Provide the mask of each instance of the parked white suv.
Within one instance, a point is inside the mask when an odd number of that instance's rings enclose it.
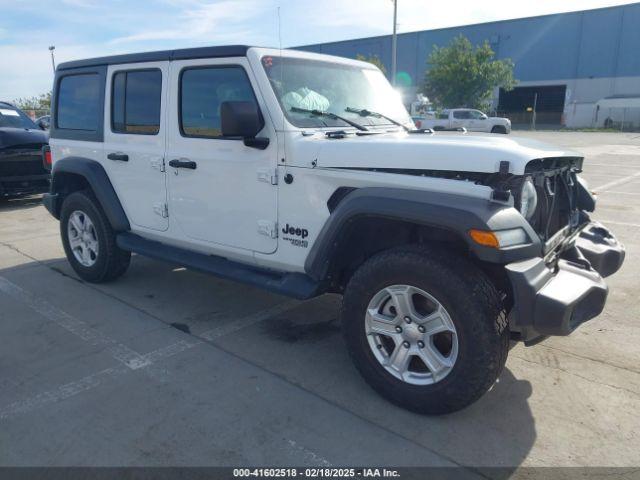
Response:
[[[461,108],[457,109],[446,110],[432,115],[413,119],[417,127],[425,129],[428,128],[436,130],[447,130],[464,128],[468,131],[489,133],[508,134],[511,132],[511,123],[509,119],[500,117],[489,117],[484,113],[479,110]]]
[[[342,320],[347,346],[357,368],[374,389],[395,403],[424,414],[456,411],[473,402],[491,387],[505,365],[510,337],[532,344],[549,335],[566,335],[602,311],[608,291],[602,277],[619,270],[625,251],[606,228],[588,220],[596,202],[578,176],[583,160],[578,153],[527,140],[416,130],[400,100],[380,71],[368,63],[304,52],[230,46],[116,56],[60,64],[55,77],[51,131],[52,186],[43,203],[60,222],[62,240],[69,261],[82,280],[101,283],[125,274],[132,251],[304,300],[328,292],[343,293]]]

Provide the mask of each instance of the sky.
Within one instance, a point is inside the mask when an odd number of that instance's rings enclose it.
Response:
[[[50,90],[53,78],[48,46],[55,45],[55,62],[115,54],[209,45],[242,44],[287,47],[379,35],[391,34],[393,5],[391,0],[0,0],[0,99],[7,100],[37,95]],[[458,0],[451,2],[432,0],[398,0],[398,32],[405,32],[603,7],[635,2],[620,0]]]

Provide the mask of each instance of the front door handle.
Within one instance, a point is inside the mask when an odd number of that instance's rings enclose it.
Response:
[[[181,159],[174,159],[169,161],[169,166],[175,168],[185,168],[195,170],[197,167],[197,163],[193,161],[183,158],[179,158]]]
[[[130,161],[128,155],[120,152],[115,152],[117,153],[110,153],[106,156],[109,160],[126,162]]]

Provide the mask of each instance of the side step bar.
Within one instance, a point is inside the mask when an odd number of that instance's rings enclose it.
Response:
[[[158,242],[145,239],[128,231],[117,235],[117,244],[119,248],[152,258],[177,264],[187,268],[206,273],[222,278],[232,280],[251,285],[276,293],[302,300],[311,298],[321,294],[319,284],[305,274],[299,273],[281,273],[246,265],[216,256],[202,254],[171,246]]]

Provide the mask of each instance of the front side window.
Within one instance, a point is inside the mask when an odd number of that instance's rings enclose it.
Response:
[[[220,110],[221,104],[226,101],[244,101],[257,102],[248,77],[244,69],[239,66],[225,66],[223,67],[196,67],[183,70],[180,79],[180,123],[182,134],[189,137],[218,138],[222,137]]]
[[[158,133],[160,128],[161,108],[162,74],[160,70],[145,70],[117,72],[113,77],[112,90],[112,131],[116,133],[154,135]]]
[[[71,75],[60,78],[57,102],[57,112],[56,127],[61,129],[88,131],[98,131],[101,97],[100,90],[101,84],[99,75],[95,73]]]
[[[469,112],[472,119],[482,119],[485,117],[484,113],[481,112],[477,110],[473,110]]]
[[[19,110],[8,104],[0,103],[0,128],[10,128],[33,129],[39,128],[35,124],[29,117]]]
[[[390,125],[389,120],[380,116],[359,114],[365,110],[386,116],[406,125],[411,122],[409,115],[402,103],[400,96],[391,86],[381,72],[377,69],[318,60],[273,56],[264,56],[261,61],[280,104],[289,122],[298,127],[345,127],[343,121],[300,111],[297,109],[314,110],[333,113],[363,125]]]

